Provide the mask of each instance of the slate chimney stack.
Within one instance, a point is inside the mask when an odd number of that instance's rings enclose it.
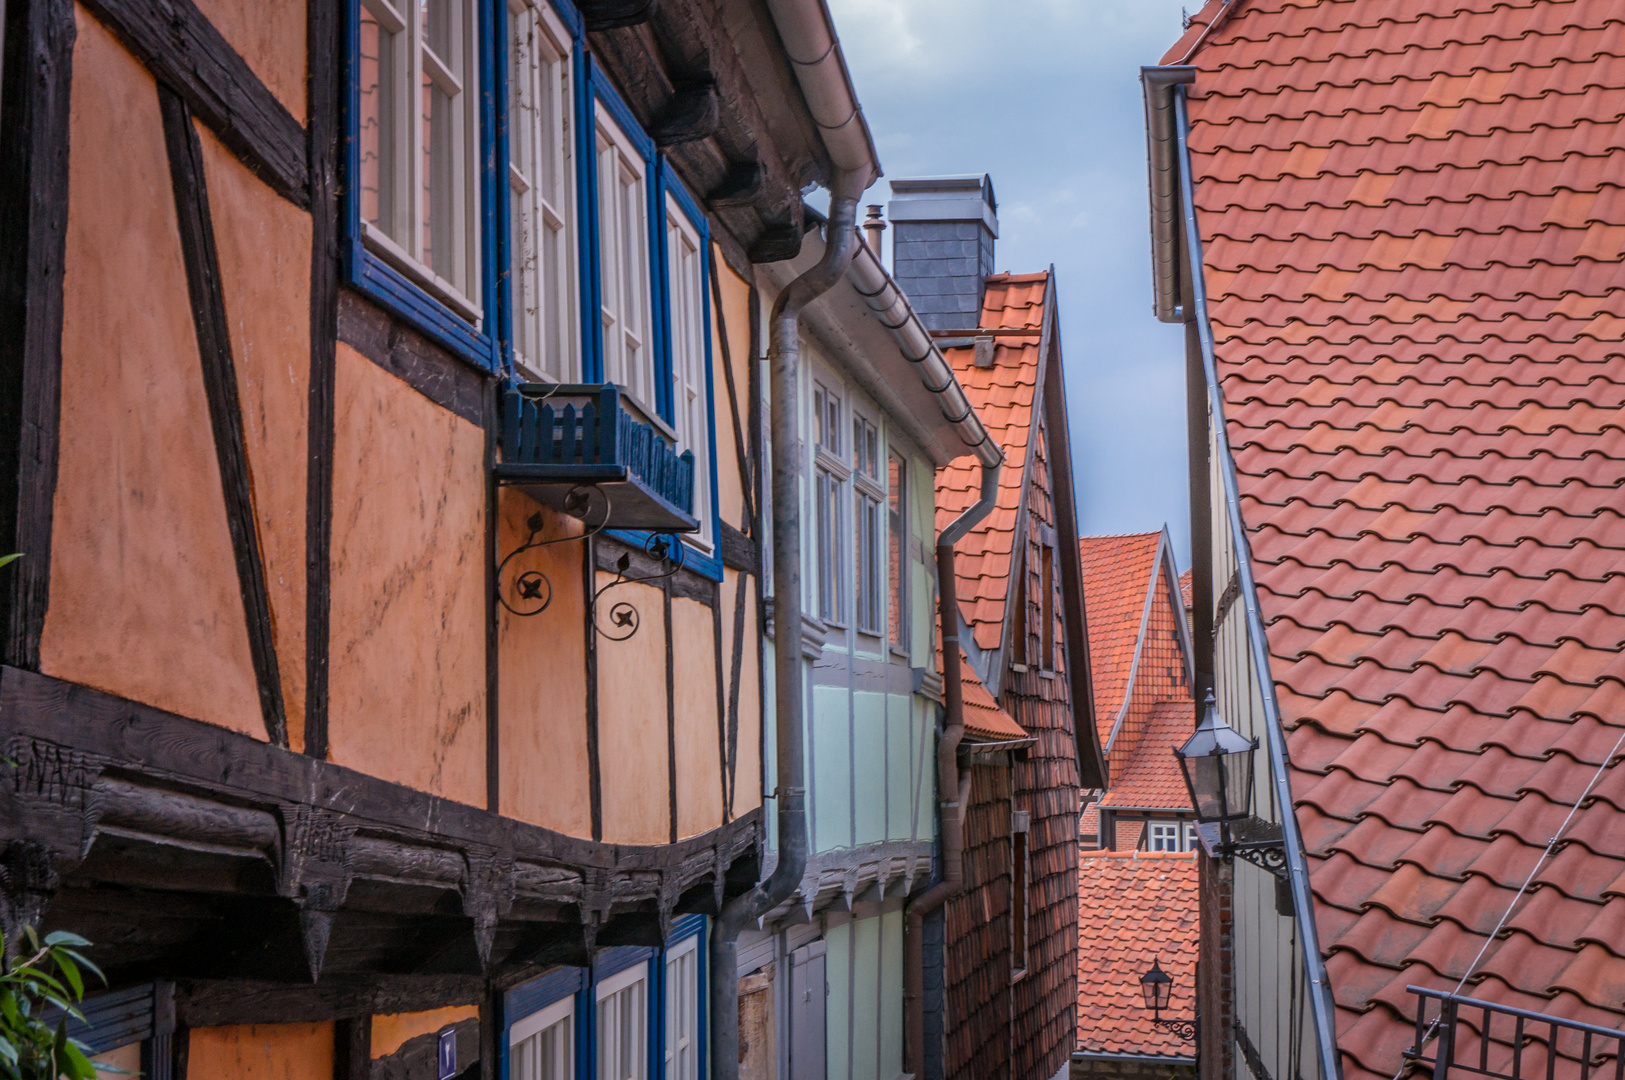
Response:
[[[961,330],[974,328],[978,324],[985,280],[993,271],[994,242],[998,234],[995,200],[990,176],[982,174],[892,180],[888,214],[893,232],[893,275],[927,329]]]

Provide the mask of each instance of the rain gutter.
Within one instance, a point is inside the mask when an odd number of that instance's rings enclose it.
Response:
[[[1211,434],[1222,484],[1246,625],[1251,664],[1257,674],[1273,795],[1281,810],[1283,845],[1314,1025],[1316,1058],[1323,1080],[1342,1080],[1341,1062],[1337,1045],[1335,1003],[1320,946],[1304,846],[1296,818],[1288,770],[1288,757],[1275,683],[1270,674],[1268,647],[1239,495],[1239,484],[1227,433],[1224,399],[1217,371],[1212,330],[1207,309],[1202,242],[1196,219],[1189,142],[1190,125],[1183,85],[1194,78],[1194,68],[1142,68],[1149,123],[1154,113],[1161,119],[1165,107],[1173,119],[1171,145],[1160,147],[1157,127],[1150,127],[1153,230],[1168,214],[1167,189],[1160,186],[1159,160],[1169,161],[1177,184],[1178,216],[1182,228],[1190,294],[1188,312],[1170,304],[1168,311],[1179,314],[1164,321],[1185,321],[1194,325],[1207,389]],[[1153,245],[1158,317],[1163,318],[1162,286],[1169,260],[1156,263],[1161,253],[1154,230]]]
[[[739,1069],[738,937],[795,892],[808,863],[809,840],[806,810],[802,622],[799,411],[800,323],[805,307],[840,281],[862,244],[856,226],[858,198],[881,173],[872,140],[857,101],[825,0],[766,0],[768,8],[831,163],[829,216],[823,254],[818,263],[782,289],[772,309],[769,346],[771,489],[774,597],[775,690],[777,863],[769,878],[726,904],[716,918],[709,951],[710,1055],[714,1080],[737,1080]]]

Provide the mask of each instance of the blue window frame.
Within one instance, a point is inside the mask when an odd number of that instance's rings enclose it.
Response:
[[[459,104],[446,108],[464,110],[457,134],[460,148],[452,156],[468,165],[447,165],[466,189],[456,201],[459,234],[451,246],[467,254],[463,277],[478,284],[465,298],[479,307],[478,320],[426,286],[421,274],[390,262],[381,239],[369,243],[362,219],[363,197],[378,197],[379,180],[363,185],[362,155],[364,135],[398,152],[402,145],[391,133],[408,119],[407,102],[369,94],[367,115],[363,116],[363,87],[402,87],[400,66],[429,69],[419,42],[403,50],[380,46],[381,41],[408,37],[407,21],[388,0],[350,0],[347,6],[345,49],[347,58],[341,221],[342,266],[348,283],[452,353],[487,371],[502,369],[499,337],[492,329],[504,321],[497,292],[498,216],[502,209],[495,172],[495,104],[503,20],[497,17],[497,0],[470,0],[467,9],[453,4],[455,11],[472,14],[472,25],[459,25],[460,54],[478,68],[472,87],[455,81],[468,76],[467,65],[436,62],[436,76],[455,88]],[[391,174],[396,188],[422,188],[413,153],[405,153],[391,170],[375,156],[370,166]],[[398,207],[410,207],[419,196],[411,190],[389,201]],[[396,252],[396,263],[411,264],[413,244],[406,255]],[[422,227],[422,211],[417,211],[408,230]],[[421,151],[412,135],[404,145]],[[406,126],[415,127],[422,118],[414,114]],[[466,212],[471,202],[479,207],[477,215]],[[434,29],[423,30],[431,47]],[[364,26],[368,55],[363,64]]]
[[[683,1076],[667,1075],[668,995],[676,989],[668,985],[670,960],[686,955],[694,958],[697,981],[694,997],[692,1067],[686,1075],[698,1078],[707,1076],[707,922],[703,915],[686,915],[675,921],[669,939],[662,948],[632,947],[600,949],[591,968],[561,967],[507,992],[503,1000],[502,1035],[498,1046],[500,1080],[519,1080],[514,1051],[516,1043],[524,1043],[537,1025],[532,1020],[551,1011],[569,1014],[575,1080],[596,1080],[600,1050],[598,1034],[600,988],[636,966],[645,967],[644,993],[647,1058],[645,1075],[651,1080],[684,1080]],[[535,1051],[527,1046],[520,1053]]]

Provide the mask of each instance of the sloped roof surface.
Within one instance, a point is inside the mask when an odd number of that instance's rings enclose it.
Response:
[[[1085,600],[1089,616],[1089,653],[1095,700],[1095,715],[1103,747],[1128,690],[1129,676],[1139,636],[1146,598],[1157,564],[1161,532],[1085,537],[1080,539],[1080,553]]]
[[[1180,697],[1161,700],[1151,706],[1144,725],[1125,732],[1114,748],[1111,758],[1113,763],[1110,787],[1100,801],[1103,807],[1125,807],[1190,811],[1190,799],[1173,751],[1189,738],[1195,726],[1194,706],[1187,692]]]
[[[1139,979],[1156,963],[1173,981],[1165,1019],[1192,1019],[1195,1014],[1195,975],[1198,929],[1198,880],[1195,853],[1103,852],[1080,852],[1079,1048],[1086,1052],[1191,1057],[1191,1045],[1172,1033],[1152,1025],[1152,1012],[1146,1009]]]
[[[998,649],[1005,615],[1022,482],[1035,427],[1033,408],[1036,397],[1043,312],[1048,273],[993,275],[987,279],[979,327],[1029,329],[1032,335],[1006,335],[996,338],[992,367],[976,368],[972,346],[942,350],[980,418],[1005,455],[996,506],[979,525],[956,544],[956,585],[959,604],[979,649]],[[981,472],[973,457],[965,456],[938,470],[936,527],[939,531],[977,500]]]
[[[988,742],[1006,742],[1031,738],[1028,732],[998,705],[977,675],[973,667],[962,653],[961,674],[961,686],[964,724],[967,736],[973,741]]]
[[[1570,810],[1625,733],[1625,502],[1625,349],[1625,9],[1618,4],[1519,0],[1326,1],[1238,0],[1191,61],[1200,71],[1189,93],[1196,197],[1223,393],[1289,744],[1295,789],[1348,1080],[1394,1076],[1412,1036],[1407,983],[1454,987]],[[1607,769],[1469,981],[1470,993],[1620,1028],[1625,1012],[1625,767]],[[1212,3],[1166,60],[1179,60],[1218,6]]]

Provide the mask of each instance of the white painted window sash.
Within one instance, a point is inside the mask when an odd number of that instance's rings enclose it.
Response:
[[[574,1080],[575,1070],[574,1040],[575,998],[571,995],[513,1023],[510,1028],[510,1080]]]
[[[694,513],[702,528],[687,540],[703,550],[711,550],[710,436],[704,316],[705,254],[701,237],[675,199],[668,194],[666,204],[667,273],[670,322],[673,416],[678,453],[688,450],[694,453]]]
[[[698,1080],[699,957],[697,935],[686,939],[670,949],[666,956],[665,1080]]]
[[[649,235],[646,163],[614,120],[599,109],[596,122],[598,181],[601,311],[606,379],[622,387],[646,415],[654,415],[654,376],[652,352],[647,346],[652,304],[649,283]]]
[[[515,361],[528,376],[556,382],[574,382],[580,379],[576,326],[577,258],[574,223],[575,192],[571,100],[571,50],[569,34],[545,0],[508,0],[512,60],[510,74],[510,235]]]
[[[601,982],[596,989],[597,1014],[597,1080],[644,1080],[647,1069],[647,1016],[648,964],[644,962]]]

